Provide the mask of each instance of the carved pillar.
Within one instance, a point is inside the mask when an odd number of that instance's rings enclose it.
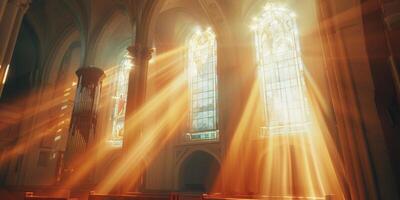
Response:
[[[23,17],[29,7],[31,0],[10,0],[6,5],[4,2],[0,3],[0,67],[0,97],[2,92],[6,78],[7,72],[9,70],[9,66],[12,56],[15,45],[19,32]]]
[[[148,63],[151,58],[153,52],[152,48],[145,47],[137,43],[136,45],[128,47],[128,50],[133,60],[132,62],[135,65],[134,70],[131,70],[129,78],[128,96],[127,100],[126,117],[126,121],[143,105],[146,95],[147,76],[148,68]],[[133,132],[125,134],[124,142],[124,146],[128,147],[135,142],[135,137],[140,135],[140,130],[136,129],[131,131],[135,131]]]
[[[66,176],[73,173],[75,167],[72,163],[77,156],[82,155],[92,144],[96,136],[96,131],[97,113],[101,91],[102,80],[105,75],[102,69],[92,67],[84,67],[77,70],[78,82],[70,126],[68,141],[65,156],[65,169],[64,171]]]
[[[126,119],[126,124],[130,124],[129,120],[136,120],[132,118],[135,114],[143,105],[145,101],[146,95],[147,76],[148,68],[148,63],[151,58],[154,49],[143,46],[139,44],[136,44],[127,48],[132,58],[132,62],[136,66],[130,71],[129,82],[127,101],[126,114],[125,121]],[[125,129],[123,146],[123,150],[125,153],[136,144],[141,136],[142,126],[142,122],[138,122],[138,126]],[[144,179],[142,176],[138,181],[138,183],[129,184],[122,185],[121,189],[123,193],[124,192],[133,191],[138,191],[144,184]],[[144,166],[139,168],[135,168],[136,171],[140,171],[144,170]],[[129,180],[129,176],[127,176],[126,179],[128,183],[132,183],[132,180]]]

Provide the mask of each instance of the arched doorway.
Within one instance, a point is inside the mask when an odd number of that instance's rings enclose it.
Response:
[[[220,170],[220,164],[216,158],[210,154],[203,151],[195,151],[184,160],[181,166],[180,171],[180,179],[179,183],[181,191],[188,192],[207,192],[211,191],[211,190]]]

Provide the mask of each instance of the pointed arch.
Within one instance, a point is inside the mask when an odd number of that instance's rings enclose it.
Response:
[[[270,134],[295,133],[300,133],[305,132],[310,120],[307,99],[303,68],[304,68],[301,56],[299,39],[297,26],[294,13],[288,9],[276,3],[269,3],[264,8],[264,10],[259,17],[253,19],[253,23],[251,27],[254,32],[255,38],[255,44],[257,55],[257,62],[259,69],[259,74],[264,102],[265,126],[262,130],[262,135]]]
[[[204,31],[198,30],[190,37],[187,43],[188,52],[187,56],[188,62],[188,75],[190,95],[190,128],[188,136],[188,140],[214,140],[218,138],[217,115],[217,75],[216,71],[217,59],[217,45],[214,32],[210,28]]]

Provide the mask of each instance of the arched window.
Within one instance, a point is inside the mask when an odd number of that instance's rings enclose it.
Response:
[[[112,132],[111,136],[110,141],[114,146],[122,146],[123,138],[124,127],[127,96],[129,79],[129,75],[130,71],[133,67],[132,60],[128,53],[125,53],[116,71],[115,78],[115,88],[113,97],[114,105],[112,113]]]
[[[190,107],[190,130],[187,135],[189,140],[214,140],[218,139],[217,116],[217,82],[216,65],[217,61],[216,50],[216,42],[215,35],[210,28],[204,31],[197,31],[191,36],[187,44],[188,52],[188,66],[189,86],[191,102]]]
[[[259,75],[264,102],[265,126],[262,130],[262,135],[271,134],[285,134],[305,132],[309,121],[309,110],[306,97],[306,91],[304,79],[303,64],[301,56],[298,31],[294,13],[288,9],[280,5],[271,3],[266,5],[263,12],[258,18],[254,18],[254,23],[251,27],[255,35],[255,42],[259,71]]]

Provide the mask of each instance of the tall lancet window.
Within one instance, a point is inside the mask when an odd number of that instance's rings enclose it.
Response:
[[[127,52],[123,57],[119,65],[116,70],[115,79],[115,88],[113,96],[113,101],[114,105],[112,113],[112,132],[111,136],[110,141],[114,146],[122,146],[124,128],[125,116],[127,97],[129,78],[129,73],[133,66],[132,59]]]
[[[198,31],[193,34],[187,43],[188,53],[188,69],[190,96],[191,100],[190,109],[190,130],[187,136],[189,140],[214,140],[218,139],[217,116],[217,81],[216,66],[217,62],[216,47],[216,42],[215,35],[209,27],[206,31]]]
[[[309,109],[306,97],[306,91],[304,79],[304,68],[301,56],[298,31],[296,21],[295,14],[288,9],[280,5],[271,3],[266,5],[263,12],[258,18],[254,18],[254,23],[251,27],[255,35],[255,42],[259,71],[259,75],[264,100],[265,126],[262,130],[262,136],[269,134],[281,134],[300,133],[305,132],[309,121]]]

